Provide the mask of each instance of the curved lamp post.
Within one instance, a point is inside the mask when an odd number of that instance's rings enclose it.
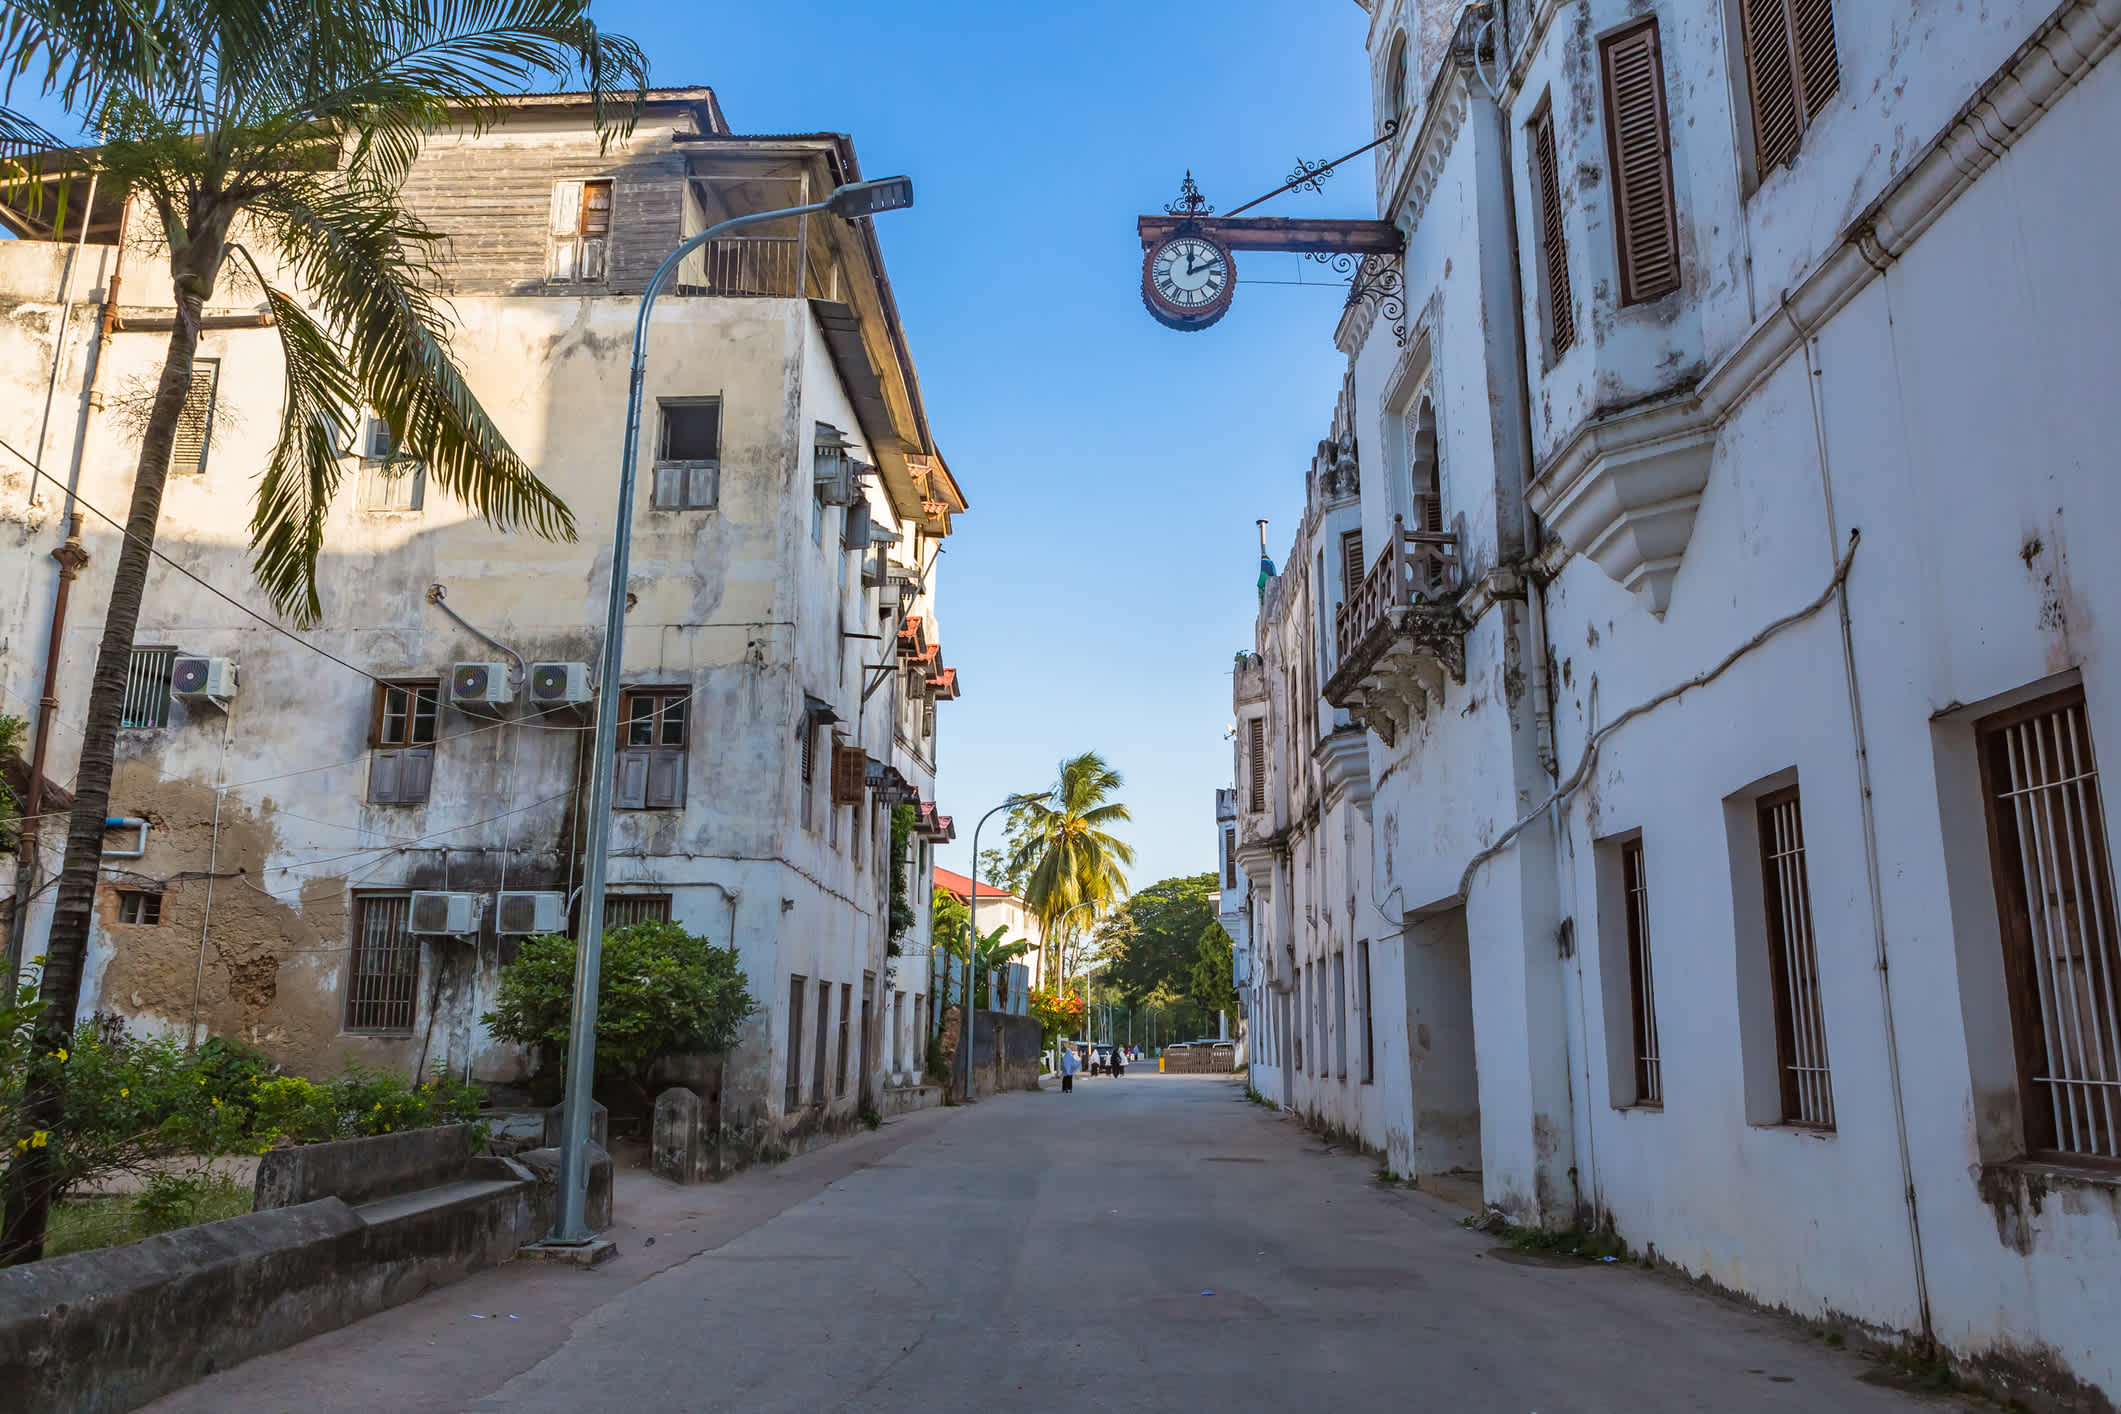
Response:
[[[620,471],[606,621],[599,678],[584,872],[558,1172],[559,1211],[549,1242],[578,1246],[594,1240],[585,1220],[589,1168],[587,1157],[602,931],[630,550],[649,320],[657,298],[683,259],[700,246],[737,228],[823,211],[851,220],[913,205],[912,179],[902,176],[839,186],[822,202],[738,216],[711,226],[683,242],[664,259],[645,288],[637,316]]]
[[[977,928],[977,909],[979,896],[978,863],[978,839],[981,828],[994,814],[1024,806],[1046,798],[1050,792],[1014,794],[983,815],[975,825],[972,842],[972,881],[961,1009],[961,1031],[959,1047],[963,1060],[963,1088],[961,1098],[968,1103],[971,1099],[974,1001],[973,990],[976,951],[979,935]]]

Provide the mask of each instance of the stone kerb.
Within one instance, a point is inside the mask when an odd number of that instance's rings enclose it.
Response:
[[[477,1125],[459,1124],[273,1150],[261,1157],[255,1183],[253,1208],[260,1211],[290,1207],[329,1196],[355,1204],[450,1183],[466,1175],[478,1143]]]

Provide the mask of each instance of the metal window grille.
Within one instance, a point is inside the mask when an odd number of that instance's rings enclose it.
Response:
[[[844,1097],[847,1091],[849,1075],[852,988],[851,984],[840,984],[840,1009],[837,1050],[837,1072],[835,1092],[837,1096]]]
[[[672,917],[672,900],[670,895],[630,894],[606,895],[604,912],[606,929],[646,922],[670,922]]]
[[[364,896],[356,899],[345,1026],[348,1031],[409,1031],[414,1026],[420,943],[408,930],[410,895]]]
[[[784,1111],[794,1112],[801,1104],[801,1062],[802,1058],[804,1010],[806,999],[807,979],[800,976],[791,976],[788,999],[788,1032],[784,1095]]]
[[[828,1053],[826,1041],[829,1032],[831,995],[831,983],[821,980],[817,983],[816,1038],[811,1090],[813,1103],[822,1106],[826,1099]]]
[[[1655,1005],[1644,854],[1640,839],[1624,844],[1621,849],[1622,888],[1624,893],[1629,944],[1629,976],[1635,1062],[1635,1100],[1642,1105],[1661,1105],[1663,1101],[1658,1034]]]
[[[177,650],[173,647],[136,647],[131,651],[120,725],[127,728],[159,728],[168,726],[171,698],[171,675]]]
[[[1833,1129],[1835,1119],[1808,881],[1799,792],[1793,787],[1762,798],[1758,804],[1783,1119],[1784,1123]]]
[[[1363,1030],[1361,1079],[1363,1083],[1373,1083],[1375,1075],[1374,1049],[1373,1001],[1369,946],[1366,940],[1357,941],[1358,986],[1360,990],[1361,1019]]]
[[[1264,724],[1262,719],[1254,718],[1248,721],[1248,743],[1249,775],[1248,808],[1251,813],[1263,813],[1266,807],[1266,758]]]
[[[1224,882],[1223,887],[1227,890],[1234,890],[1236,885],[1235,832],[1234,828],[1225,828],[1223,832],[1223,866]]]
[[[2117,943],[2115,894],[2094,754],[2081,694],[2072,691],[1982,724],[1991,835],[2028,1149],[2121,1160],[2121,943]]]

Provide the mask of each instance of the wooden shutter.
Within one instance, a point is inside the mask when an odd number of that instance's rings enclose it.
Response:
[[[403,753],[400,783],[400,799],[406,803],[424,803],[430,796],[434,752],[431,747],[407,748]]]
[[[1741,20],[1758,175],[1762,175],[1794,159],[1803,134],[1829,100],[1838,92],[1839,81],[1835,31],[1830,0],[1742,0]]]
[[[1616,225],[1623,306],[1654,300],[1678,288],[1680,281],[1670,151],[1657,24],[1654,20],[1630,28],[1601,42],[1601,57],[1605,87],[1607,135],[1617,209]]]
[[[579,238],[582,213],[583,184],[578,181],[561,181],[554,184],[549,224],[549,251],[548,280],[571,281],[578,279]]]
[[[718,468],[711,466],[696,466],[688,469],[687,476],[686,505],[691,508],[707,508],[716,504]]]
[[[684,803],[685,753],[682,748],[657,748],[646,753],[646,774],[642,806],[649,809],[668,809],[681,807]]]
[[[649,750],[639,748],[620,751],[617,762],[613,803],[616,809],[646,809],[647,805]]]
[[[1532,124],[1532,145],[1540,210],[1544,286],[1551,353],[1557,358],[1573,346],[1575,336],[1572,288],[1570,282],[1551,108],[1544,105]]]
[[[601,281],[607,277],[607,246],[612,214],[612,183],[607,180],[582,183],[581,244],[578,278],[585,281]]]
[[[369,789],[369,802],[379,804],[399,803],[403,752],[395,750],[379,750],[372,753]]]
[[[1366,573],[1362,534],[1360,530],[1345,533],[1342,537],[1343,568],[1344,580],[1342,602],[1352,603],[1358,594]]]
[[[1266,760],[1263,719],[1254,718],[1249,721],[1249,808],[1252,813],[1264,813],[1266,806]]]
[[[862,748],[855,746],[835,745],[832,760],[832,801],[835,805],[852,804],[858,805],[862,802],[865,785],[867,757]]]
[[[202,359],[195,363],[188,392],[180,411],[174,438],[169,470],[171,474],[202,474],[206,465],[217,386],[218,361]]]

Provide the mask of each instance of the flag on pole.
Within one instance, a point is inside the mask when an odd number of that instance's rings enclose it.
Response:
[[[1277,570],[1267,551],[1266,540],[1266,532],[1267,520],[1261,519],[1257,522],[1260,538],[1260,555],[1257,588],[1259,596],[1263,600],[1268,582],[1276,576]]]

